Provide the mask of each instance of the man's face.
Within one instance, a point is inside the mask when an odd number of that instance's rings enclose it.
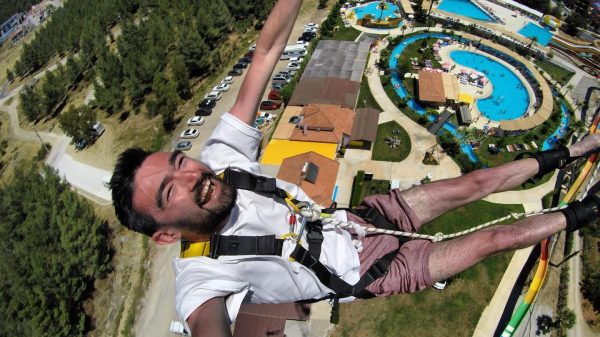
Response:
[[[189,230],[198,234],[210,234],[226,219],[234,205],[237,196],[235,188],[215,176],[211,169],[200,162],[186,156],[177,150],[173,153],[161,152],[155,153],[146,158],[138,170],[134,178],[133,206],[140,212],[152,217],[163,226],[167,226]]]

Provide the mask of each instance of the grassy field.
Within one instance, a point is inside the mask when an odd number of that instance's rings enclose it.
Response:
[[[396,337],[407,336],[431,337],[450,336],[471,336],[482,312],[492,296],[512,255],[507,253],[486,260],[456,276],[448,284],[445,290],[440,291],[429,288],[417,293],[360,301],[341,305],[340,322],[332,336],[337,337],[383,337],[392,336]],[[519,212],[523,210],[520,205],[499,205],[481,201],[460,208],[424,226],[423,231],[431,234],[441,231],[449,233],[468,228],[505,215],[511,212]]]
[[[351,27],[345,27],[341,17],[340,15],[336,16],[336,23],[335,23],[339,28],[338,32],[334,32],[333,36],[327,39],[331,40],[354,41],[355,41],[358,36],[360,35],[360,31],[357,30]]]
[[[410,137],[406,131],[395,121],[391,121],[380,125],[379,125],[375,142],[372,153],[372,160],[386,161],[391,162],[399,162],[405,159],[409,155],[411,147]],[[385,138],[393,138],[396,137],[400,140],[400,144],[396,148],[392,148],[386,143]]]
[[[355,207],[363,200],[365,196],[379,194],[385,194],[389,191],[390,187],[390,181],[386,180],[380,180],[374,179],[366,181],[364,178],[365,171],[358,171],[355,177],[351,196],[350,207]]]
[[[572,72],[546,60],[542,61],[536,61],[535,64],[550,75],[553,78],[563,85],[567,83],[574,74],[574,72]]]
[[[361,82],[360,87],[359,95],[357,101],[357,109],[364,108],[374,108],[380,110],[382,110],[375,98],[373,97],[372,93],[368,84],[368,80],[363,76],[363,78]]]
[[[408,66],[409,72],[416,72],[416,70],[413,70],[409,60],[416,58],[422,63],[425,59],[430,59],[434,68],[441,68],[440,64],[433,56],[432,52],[432,48],[433,44],[437,41],[437,38],[430,37],[410,44],[406,47],[400,56],[398,60],[398,65],[403,64],[407,64]],[[419,52],[422,44],[422,41],[426,41],[428,47],[423,53]],[[393,49],[393,46],[389,46],[388,49]]]

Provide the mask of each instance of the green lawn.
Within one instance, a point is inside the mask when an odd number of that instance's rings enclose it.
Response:
[[[410,153],[411,145],[410,139],[406,131],[395,121],[391,121],[378,126],[377,136],[372,153],[372,160],[395,162],[399,162],[405,159],[408,155]],[[395,138],[399,139],[399,144],[396,148],[392,148],[386,143],[385,138]]]
[[[391,336],[397,337],[408,336],[430,337],[449,336],[471,336],[483,310],[490,300],[512,255],[508,253],[490,258],[459,274],[451,280],[445,290],[426,289],[418,293],[366,300],[341,305],[340,323],[331,336],[338,337],[365,337],[376,336],[380,337]],[[424,226],[424,232],[433,233],[440,231],[450,233],[468,228],[513,212],[523,212],[521,205],[500,205],[479,201],[456,210]]]
[[[366,196],[378,194],[385,194],[389,191],[390,187],[390,181],[384,180],[373,179],[369,181],[365,181],[364,176],[365,171],[358,171],[356,176],[354,180],[351,198],[350,207],[354,207],[358,205],[364,198]]]
[[[336,24],[339,28],[338,32],[333,32],[333,36],[330,38],[326,38],[330,40],[332,40],[353,41],[357,40],[355,39],[360,35],[360,31],[357,30],[351,27],[344,27],[344,24],[341,17],[340,15],[336,16]]]
[[[357,109],[362,108],[373,108],[377,109],[381,111],[382,110],[378,103],[373,96],[369,87],[367,79],[363,75],[363,78],[360,85],[360,89],[358,98],[357,103]]]
[[[431,60],[434,68],[441,68],[440,64],[433,56],[432,52],[432,48],[433,44],[437,41],[437,38],[430,37],[425,39],[419,40],[417,42],[409,44],[404,50],[400,56],[398,60],[398,65],[403,64],[403,63],[408,65],[409,72],[415,72],[418,70],[413,70],[410,64],[410,60],[413,58],[417,58],[421,64],[425,59]],[[428,47],[423,53],[419,52],[423,41],[427,41],[427,45]],[[394,48],[394,46],[388,46],[390,50]]]
[[[563,85],[567,83],[574,74],[574,72],[572,72],[546,60],[542,61],[536,61],[535,64],[541,68],[546,72],[553,78]]]

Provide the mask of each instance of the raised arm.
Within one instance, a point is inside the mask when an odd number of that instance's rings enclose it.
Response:
[[[232,337],[224,299],[223,297],[218,297],[209,300],[196,308],[188,318],[187,322],[191,330],[191,335],[194,337]]]
[[[263,93],[273,71],[286,45],[300,8],[302,0],[279,0],[275,5],[258,37],[254,54],[253,59],[246,76],[242,84],[235,103],[230,112],[230,113],[251,126],[254,121],[256,110]]]

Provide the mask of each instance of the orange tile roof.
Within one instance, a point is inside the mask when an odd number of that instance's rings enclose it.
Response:
[[[333,200],[331,200],[340,164],[336,161],[313,152],[309,152],[284,159],[277,175],[277,178],[297,185],[303,189],[306,194],[316,202],[324,206],[329,206]],[[310,162],[318,167],[318,175],[314,184],[306,180],[302,174],[302,170],[306,162]]]
[[[445,103],[446,99],[443,81],[441,73],[432,72],[420,70],[418,74],[419,77],[418,82],[418,92],[419,100],[424,102]]]
[[[305,106],[302,115],[304,117],[300,128],[296,128],[293,132],[289,140],[302,141],[325,142],[334,143],[340,143],[344,134],[350,136],[354,122],[355,112],[350,109],[334,105],[312,104]]]

